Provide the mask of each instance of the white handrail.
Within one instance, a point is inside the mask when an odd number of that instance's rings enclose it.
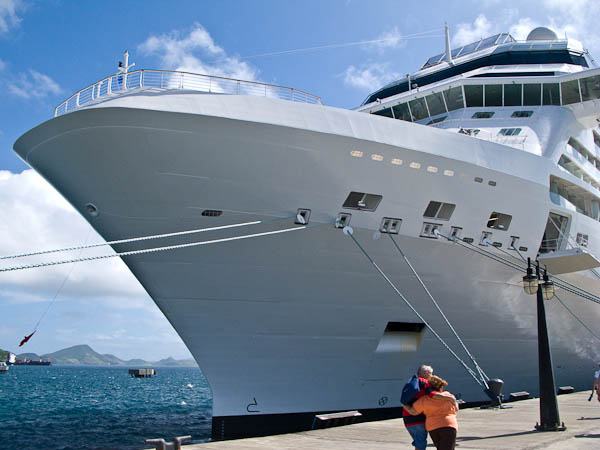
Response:
[[[56,107],[54,113],[55,117],[77,109],[101,98],[120,95],[135,89],[147,88],[192,90],[205,92],[269,97],[312,104],[322,104],[321,98],[317,96],[295,89],[271,84],[177,71],[143,69],[135,71],[128,72],[126,77],[122,74],[111,75],[75,93]]]

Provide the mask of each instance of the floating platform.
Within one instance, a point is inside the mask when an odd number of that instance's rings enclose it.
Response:
[[[460,410],[458,416],[459,429],[457,439],[458,448],[465,450],[470,449],[505,449],[586,450],[598,448],[600,435],[600,404],[596,396],[588,403],[590,391],[559,395],[558,400],[561,421],[565,423],[567,430],[560,432],[538,432],[533,429],[539,419],[539,399],[532,399],[509,403],[506,409],[489,409],[471,408]],[[412,450],[411,439],[403,424],[402,418],[376,422],[367,422],[344,426],[289,434],[188,445],[183,446],[183,450],[284,450],[291,449],[314,450],[362,450],[366,449],[387,450]],[[430,438],[428,449],[433,448]]]
[[[153,376],[157,374],[156,373],[155,369],[129,369],[128,373],[131,377],[140,378],[148,378]]]

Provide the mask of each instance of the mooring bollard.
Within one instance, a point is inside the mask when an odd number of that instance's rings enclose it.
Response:
[[[181,450],[181,443],[191,440],[191,436],[182,436],[180,437],[175,437],[173,442],[166,442],[163,438],[157,439],[146,439],[145,443],[150,445],[154,445],[156,450]]]

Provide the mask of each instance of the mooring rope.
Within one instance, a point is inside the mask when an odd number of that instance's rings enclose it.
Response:
[[[54,253],[87,249],[105,246],[136,242],[141,241],[166,238],[198,233],[241,227],[288,219],[291,217],[286,217],[265,221],[255,221],[226,225],[206,228],[202,228],[190,230],[153,235],[138,237],[116,240],[106,242],[56,249],[17,254],[16,255],[0,256],[0,260],[11,259]]]
[[[482,380],[488,381],[490,379],[479,365],[464,343],[435,299],[413,266],[392,235],[389,232],[388,235],[410,269],[442,317],[466,353],[468,355],[479,374]]]
[[[480,380],[475,372],[455,353],[441,337],[432,327],[429,322],[425,320],[406,298],[389,278],[370,256],[353,235],[353,230],[349,227],[344,227],[344,234],[347,234],[354,242],[365,256],[389,285],[404,302],[427,327],[438,340],[448,351],[467,371],[482,388],[489,389],[486,380]]]
[[[285,229],[226,238],[203,241],[167,246],[130,251],[111,254],[102,255],[56,261],[4,268],[0,268],[0,272],[5,272],[21,270],[72,263],[77,262],[81,262],[128,256],[171,250],[180,249],[199,246],[234,241],[289,232],[302,230],[310,226],[299,226]]]
[[[555,297],[561,304],[577,321],[597,339],[600,341],[600,337],[591,330],[574,312],[560,299],[556,293],[555,292]]]
[[[470,247],[462,243],[460,238],[454,238],[445,236],[438,232],[437,234],[452,242],[458,243],[467,249],[494,260],[523,273],[526,273],[526,268],[513,263],[497,255],[495,255],[482,249],[476,248],[470,243],[467,243]],[[572,294],[594,302],[600,304],[600,298],[591,293],[560,278],[549,273],[548,274],[554,281],[555,286],[560,288]],[[583,322],[563,301],[559,299],[555,292],[555,296],[559,301],[573,316],[579,322],[595,336],[596,336]],[[524,261],[524,258],[516,248],[515,249]],[[511,257],[515,258],[514,256],[509,254]]]

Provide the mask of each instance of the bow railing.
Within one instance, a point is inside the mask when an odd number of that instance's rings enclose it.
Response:
[[[77,92],[56,107],[54,113],[55,117],[80,108],[100,99],[122,95],[136,89],[146,88],[191,90],[204,92],[268,97],[313,104],[322,104],[321,98],[297,89],[264,83],[184,72],[161,70],[147,70],[143,69],[109,76]]]

